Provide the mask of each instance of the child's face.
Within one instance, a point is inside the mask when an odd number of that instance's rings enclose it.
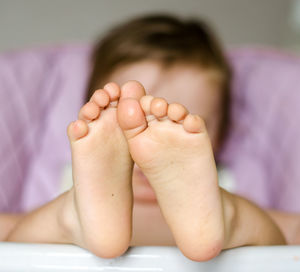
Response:
[[[147,93],[156,97],[164,97],[170,104],[175,102],[183,104],[191,113],[200,115],[205,120],[208,132],[210,136],[214,149],[216,149],[218,144],[218,133],[220,118],[222,113],[221,106],[221,88],[220,79],[216,71],[210,70],[204,70],[203,68],[192,65],[178,63],[168,68],[164,68],[156,62],[144,61],[125,66],[118,69],[112,74],[109,80],[117,83],[121,85],[129,80],[136,80],[142,83],[145,88]],[[150,201],[155,199],[154,194],[146,179],[139,169],[135,166],[133,176],[133,186],[135,198],[138,200]]]

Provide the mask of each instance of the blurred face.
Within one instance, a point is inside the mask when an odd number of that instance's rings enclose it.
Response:
[[[220,79],[216,71],[203,69],[194,65],[182,64],[179,63],[167,68],[162,67],[158,62],[143,61],[127,65],[116,70],[107,81],[117,82],[120,86],[129,80],[136,80],[143,84],[147,93],[156,97],[163,97],[170,103],[178,102],[184,105],[190,113],[199,115],[205,120],[208,132],[215,150],[217,147],[217,141],[220,118],[222,113],[221,109],[221,92]],[[133,174],[133,188],[135,200],[140,201],[155,201],[155,195],[146,178],[136,165]]]

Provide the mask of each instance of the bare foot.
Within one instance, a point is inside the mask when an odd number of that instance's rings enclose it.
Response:
[[[77,225],[74,237],[75,243],[88,249],[100,257],[109,258],[119,256],[127,250],[131,238],[132,218],[132,187],[131,183],[133,162],[128,151],[128,145],[123,133],[118,124],[116,116],[116,106],[120,97],[138,99],[145,94],[142,88],[135,89],[130,82],[122,87],[122,92],[117,84],[111,83],[105,85],[104,89],[96,91],[89,102],[82,107],[77,121],[71,123],[67,129],[72,151],[72,166],[74,186],[72,190],[74,207],[72,226]]]
[[[118,121],[127,139],[132,158],[142,170],[154,189],[162,212],[173,234],[177,245],[188,258],[199,261],[208,260],[219,254],[224,240],[224,227],[220,193],[218,187],[216,166],[210,141],[203,121],[199,116],[190,114],[182,105],[174,103],[169,105],[164,99],[150,96],[143,96],[139,102],[130,98],[121,100],[118,106]]]

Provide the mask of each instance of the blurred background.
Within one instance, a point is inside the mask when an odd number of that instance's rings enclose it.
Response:
[[[74,42],[79,43],[89,43],[112,26],[117,23],[134,16],[152,12],[166,12],[179,15],[183,17],[191,16],[205,18],[215,29],[227,47],[234,47],[244,45],[260,45],[277,47],[293,51],[300,54],[300,0],[195,0],[74,0],[0,0],[0,52],[16,49]]]

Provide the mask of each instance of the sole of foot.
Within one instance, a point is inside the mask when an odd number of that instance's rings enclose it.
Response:
[[[112,258],[123,254],[127,249],[131,240],[132,216],[132,187],[131,182],[133,162],[129,153],[127,142],[117,121],[116,108],[118,101],[126,98],[139,99],[145,94],[143,89],[134,89],[134,83],[128,82],[121,87],[114,83],[109,83],[102,89],[95,91],[89,102],[80,109],[78,119],[70,124],[68,128],[68,135],[72,152],[72,168],[74,185],[72,189],[74,208],[73,216],[69,225],[77,225],[74,237],[75,243],[86,248],[98,256],[105,258]]]
[[[165,99],[145,96],[138,101],[130,98],[124,99],[118,104],[118,121],[126,137],[132,158],[146,176],[155,191],[158,202],[166,221],[172,232],[177,245],[185,256],[193,260],[200,261],[208,260],[218,255],[222,248],[224,237],[224,231],[223,214],[215,161],[211,144],[204,122],[199,116],[190,114],[183,105],[175,103],[169,105]]]

